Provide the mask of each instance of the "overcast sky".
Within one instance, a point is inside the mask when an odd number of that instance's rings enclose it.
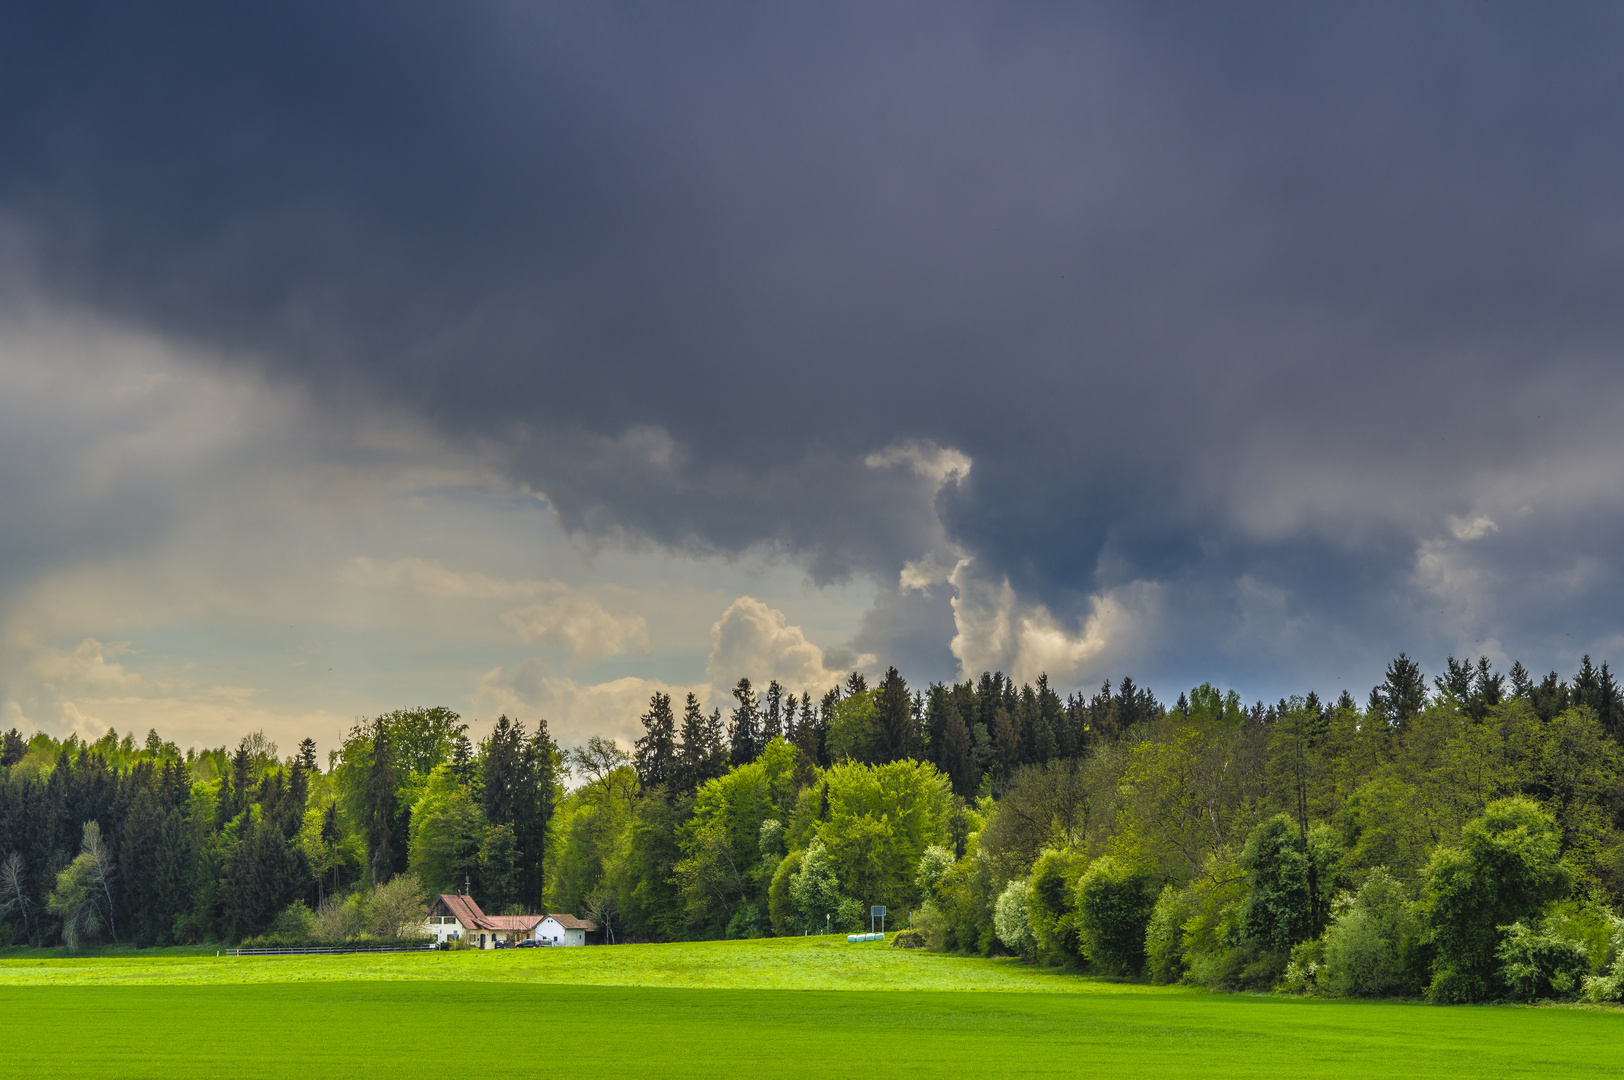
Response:
[[[355,717],[411,704],[447,704],[475,720],[546,717],[566,743],[596,732],[626,737],[655,688],[716,701],[740,674],[819,692],[849,668],[898,665],[915,685],[995,668],[1075,689],[1129,673],[1165,698],[1207,680],[1254,698],[1367,691],[1401,649],[1435,673],[1449,653],[1572,673],[1581,654],[1624,662],[1624,425],[1624,8],[1616,4],[810,4],[12,4],[0,32],[0,725],[98,735],[109,725],[215,745],[261,727],[286,747],[307,733],[327,749]]]

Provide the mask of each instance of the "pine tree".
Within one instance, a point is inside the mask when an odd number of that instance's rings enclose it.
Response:
[[[719,708],[714,708],[706,719],[705,732],[705,744],[708,749],[708,754],[700,780],[701,784],[725,775],[729,768],[729,749],[725,739],[725,728]]]
[[[547,869],[549,831],[560,792],[561,752],[550,736],[545,719],[537,719],[535,730],[524,743],[515,795],[513,826],[514,833],[516,886],[522,903],[530,910],[540,910],[544,901]]]
[[[710,749],[707,743],[707,721],[696,696],[690,691],[686,698],[685,707],[681,722],[680,739],[671,787],[674,794],[679,795],[693,793],[703,781],[710,757]]]
[[[938,767],[949,779],[956,794],[963,798],[972,798],[979,783],[979,779],[974,770],[972,737],[955,702],[949,698],[945,707],[940,750],[936,760]]]
[[[911,696],[905,682],[896,668],[892,665],[887,671],[878,688],[874,698],[875,712],[872,740],[873,744],[869,749],[869,762],[879,764],[914,757],[921,741],[915,721]]]
[[[634,765],[643,789],[650,789],[667,784],[672,777],[677,753],[676,738],[676,722],[669,695],[657,691],[650,699],[649,711],[640,718],[646,733],[634,743]]]
[[[783,712],[784,690],[777,680],[772,679],[765,696],[765,708],[762,718],[760,740],[763,747],[784,734],[785,725]],[[793,696],[790,700],[793,707]]]
[[[380,885],[390,879],[396,856],[392,843],[395,829],[397,772],[388,728],[381,718],[372,723],[371,759],[368,765],[364,788],[363,828],[373,880]]]
[[[759,707],[756,695],[748,678],[741,677],[732,692],[737,704],[733,710],[729,730],[730,763],[735,767],[750,763],[758,757],[762,748]]]
[[[1563,682],[1555,671],[1551,671],[1529,694],[1530,703],[1541,720],[1548,722],[1570,706],[1570,690],[1567,683]]]
[[[1385,681],[1372,690],[1371,711],[1378,714],[1389,727],[1402,730],[1411,719],[1426,707],[1427,699],[1424,678],[1418,664],[1408,659],[1407,654],[1401,653],[1388,667]]]
[[[1512,664],[1509,675],[1513,697],[1525,700],[1531,700],[1534,689],[1534,685],[1528,672],[1518,660]]]

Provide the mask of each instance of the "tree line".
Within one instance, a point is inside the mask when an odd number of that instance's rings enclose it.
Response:
[[[1573,679],[1450,659],[1431,682],[1402,654],[1361,706],[1347,692],[1329,704],[1311,693],[1266,705],[1202,684],[1167,705],[1129,679],[1061,697],[1044,677],[1022,686],[998,673],[912,691],[894,667],[872,686],[860,672],[819,696],[738,680],[727,712],[653,694],[632,747],[596,737],[571,750],[505,716],[477,746],[449,709],[406,709],[357,724],[321,769],[310,739],[285,758],[257,734],[228,750],[181,751],[152,732],[142,744],[113,733],[93,743],[7,733],[0,745],[0,936],[40,944],[116,939],[137,943],[386,936],[411,931],[411,908],[432,892],[468,888],[487,910],[565,910],[597,920],[611,940],[672,940],[851,930],[865,925],[869,904],[885,904],[913,926],[904,939],[925,947],[1018,955],[1069,968],[1231,989],[1273,987],[1318,994],[1423,994],[1440,1001],[1620,994],[1618,901],[1624,893],[1624,794],[1618,773],[1624,699],[1609,669],[1585,658]]]

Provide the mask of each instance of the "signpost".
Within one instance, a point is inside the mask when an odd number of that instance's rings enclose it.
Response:
[[[875,905],[871,907],[871,933],[873,929],[875,919],[880,919],[880,932],[883,936],[884,930],[884,922],[887,911],[886,905]]]

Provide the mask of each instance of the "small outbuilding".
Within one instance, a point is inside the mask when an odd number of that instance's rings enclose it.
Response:
[[[536,937],[548,945],[570,946],[587,944],[587,935],[597,929],[596,924],[590,920],[580,919],[568,914],[547,914],[540,922],[536,930]]]

